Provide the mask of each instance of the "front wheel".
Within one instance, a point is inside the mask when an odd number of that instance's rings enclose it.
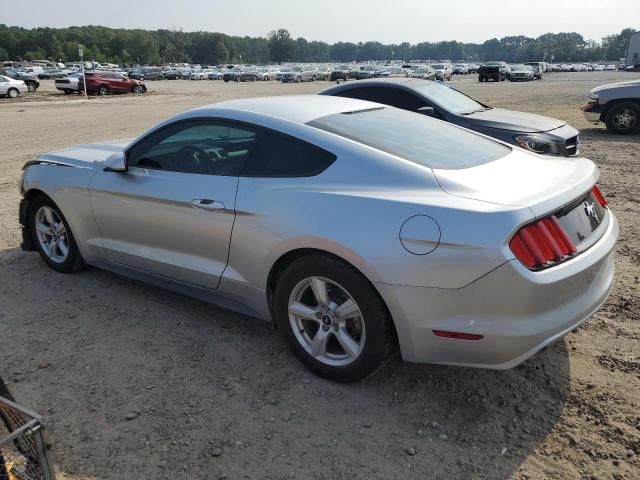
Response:
[[[296,80],[296,83],[301,83],[302,79],[299,75]]]
[[[29,226],[33,241],[41,257],[50,268],[61,273],[70,273],[78,270],[84,266],[84,262],[81,256],[70,228],[66,220],[61,212],[51,199],[42,195],[35,198],[31,205],[29,217]]]
[[[139,94],[144,93],[144,89],[142,85],[138,84],[139,85],[135,85],[132,90],[132,93],[137,94]]]
[[[605,119],[606,126],[611,132],[619,134],[627,134],[632,132],[637,129],[640,124],[640,105],[630,102],[625,102],[613,106],[608,112]]]
[[[321,376],[338,381],[354,381],[364,377],[376,370],[389,355],[392,344],[391,322],[386,307],[368,280],[350,266],[337,259],[322,255],[309,255],[296,261],[285,270],[277,281],[274,299],[274,310],[277,323],[293,353],[314,372]]]
[[[37,89],[35,82],[29,81],[30,82],[26,82],[28,90],[29,93],[35,92]]]

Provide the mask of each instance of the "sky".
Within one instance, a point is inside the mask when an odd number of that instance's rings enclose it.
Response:
[[[63,27],[75,25],[101,25],[118,28],[173,29],[212,31],[233,35],[266,36],[269,31],[282,27],[288,29],[294,38],[301,37],[333,43],[340,41],[356,42],[373,40],[389,43],[453,40],[469,43],[480,43],[490,38],[517,35],[536,37],[547,32],[576,31],[588,39],[600,41],[602,37],[628,27],[640,28],[640,0],[359,0],[110,0],[106,2],[67,0],[28,0],[28,8],[1,9],[0,23],[26,27]]]

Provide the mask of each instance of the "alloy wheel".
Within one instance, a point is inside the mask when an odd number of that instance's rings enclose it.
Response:
[[[58,263],[62,263],[67,259],[69,252],[69,238],[64,223],[57,212],[48,206],[43,206],[38,209],[35,218],[35,226],[37,238],[44,254],[52,261]]]
[[[351,295],[339,284],[326,278],[316,276],[301,280],[293,289],[289,298],[288,312],[290,324],[296,339],[306,352],[321,363],[332,366],[345,366],[355,361],[363,351],[366,332],[365,323],[361,310]]]

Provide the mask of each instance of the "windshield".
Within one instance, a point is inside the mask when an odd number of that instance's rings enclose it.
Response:
[[[446,86],[439,83],[425,82],[415,82],[418,84],[412,87],[430,101],[442,107],[446,110],[454,114],[463,115],[485,110],[486,107],[469,97],[452,88]]]
[[[528,65],[524,65],[520,64],[521,65],[516,65],[512,68],[515,70],[532,70],[532,67]]]
[[[444,68],[444,65],[440,63],[435,64],[437,65],[432,65],[434,69],[435,68],[441,70],[445,69]]]
[[[442,169],[460,169],[472,167],[493,161],[510,153],[510,148],[487,138],[438,120],[429,118],[419,114],[390,107],[382,107],[355,112],[334,114],[311,121],[309,125],[372,147],[429,168]]]

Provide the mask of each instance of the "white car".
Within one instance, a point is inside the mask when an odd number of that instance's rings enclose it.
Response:
[[[208,75],[210,72],[206,70],[195,70],[189,75],[189,79],[192,80],[203,80],[208,79]]]
[[[56,79],[54,82],[56,89],[61,91],[67,94],[71,94],[77,92],[83,91],[83,87],[81,83],[83,76],[82,72],[77,72],[70,75],[66,78]]]
[[[11,98],[17,98],[20,94],[28,93],[28,88],[24,81],[20,80],[16,80],[5,76],[0,76],[0,95],[5,95]]]

